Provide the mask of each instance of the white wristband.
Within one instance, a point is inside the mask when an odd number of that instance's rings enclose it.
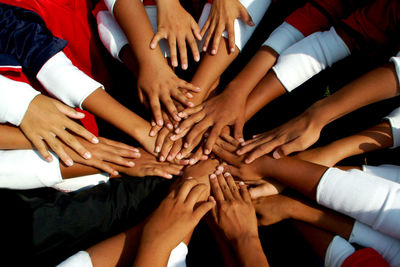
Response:
[[[388,116],[385,117],[389,122],[391,126],[393,142],[393,146],[390,148],[395,148],[399,146],[400,146],[400,107],[391,112]]]
[[[93,267],[93,266],[89,253],[85,251],[79,251],[79,252],[73,255],[62,262],[55,267]]]
[[[304,35],[298,30],[290,24],[286,22],[284,22],[274,30],[263,44],[263,46],[268,46],[273,49],[273,50],[279,54],[280,54],[289,47],[291,46],[300,40],[304,38]]]
[[[109,11],[99,11],[96,18],[97,20],[97,25],[100,38],[103,44],[112,56],[116,59],[120,61],[119,55],[120,51],[123,47],[129,43],[124,33],[115,19]]]
[[[328,31],[315,33],[301,40],[284,51],[280,56],[277,63],[273,68],[276,75],[282,84],[289,92],[296,88],[303,83],[324,69],[338,61],[350,55],[350,51],[347,46],[333,28]]]
[[[352,254],[355,252],[355,248],[348,242],[344,239],[339,236],[335,236],[332,240],[327,249],[325,256],[325,267],[337,267],[341,266],[346,259],[347,258]]]
[[[188,253],[188,249],[186,244],[183,242],[182,242],[171,251],[167,266],[168,267],[186,267],[186,257]]]
[[[28,109],[30,102],[41,92],[39,92],[32,88],[29,84],[12,80],[0,75],[0,123],[4,123],[8,122],[16,126],[19,126],[23,119]]]
[[[66,104],[72,107],[80,107],[85,99],[97,89],[101,88],[104,89],[103,85],[94,80],[74,66],[71,61],[67,58],[63,52],[59,52],[46,62],[38,73],[37,78],[46,90],[51,94]]]
[[[353,227],[351,235],[350,234],[349,242],[358,244],[365,247],[370,247],[377,251],[389,264],[391,266],[399,266],[400,262],[400,241],[394,238],[381,233],[362,223],[356,221]]]
[[[355,219],[372,227],[372,228],[396,238],[400,238],[400,227],[398,227],[400,218],[397,211],[400,210],[400,184],[375,176],[370,175],[358,170],[343,171],[335,168],[329,168],[322,177],[318,185],[316,198],[318,203],[322,205],[347,215]]]
[[[23,189],[30,189],[44,187],[50,187],[62,181],[58,158],[55,154],[51,153],[54,161],[50,162],[45,161],[36,150],[26,149],[28,150],[0,150],[0,188]]]

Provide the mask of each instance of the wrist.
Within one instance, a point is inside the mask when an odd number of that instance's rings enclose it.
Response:
[[[235,250],[240,250],[240,248],[245,247],[252,247],[252,246],[260,244],[260,240],[258,234],[259,233],[245,233],[238,236],[231,240],[230,240]]]

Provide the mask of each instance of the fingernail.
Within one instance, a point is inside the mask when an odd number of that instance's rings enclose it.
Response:
[[[86,152],[84,155],[85,160],[86,159],[90,159],[91,157],[91,153],[90,152]]]
[[[177,61],[172,61],[172,64],[171,62],[172,66],[177,67],[178,65]]]
[[[231,48],[230,51],[233,52],[235,51],[235,48]]]
[[[188,98],[193,98],[193,95],[190,93],[188,93],[186,94]]]
[[[132,156],[138,157],[137,158],[141,157],[141,153],[137,152]]]
[[[150,134],[151,137],[154,137],[155,135],[155,131],[151,131]]]
[[[202,88],[198,87],[195,89],[199,92],[202,90],[200,89]]]
[[[240,151],[239,149],[236,153],[239,155],[243,154],[242,153],[241,149]]]
[[[156,123],[154,121],[151,121],[151,126],[154,126],[152,127],[156,126]]]
[[[171,179],[174,177],[170,174],[169,174],[165,176],[167,177],[165,178]]]
[[[135,148],[130,149],[134,152],[140,153],[140,150],[136,148]]]
[[[207,47],[204,46],[202,50],[204,51],[202,52],[206,52],[207,51]]]
[[[244,142],[244,139],[243,138],[239,138],[239,142],[242,143]]]
[[[170,138],[170,140],[174,141],[177,140],[177,136],[176,135],[172,135]]]
[[[211,174],[210,177],[210,179],[215,179],[216,177],[216,175],[215,174]]]
[[[92,142],[96,144],[99,143],[99,139],[97,137],[93,137],[95,138],[92,138]]]
[[[190,166],[191,165],[195,164],[195,159],[190,159],[189,162]]]
[[[132,167],[135,166],[135,163],[131,161],[127,163],[129,164],[128,165]]]
[[[188,148],[189,146],[189,145],[186,141],[184,144],[184,148]]]
[[[182,112],[179,112],[178,115],[179,116],[182,118],[186,117],[184,116],[186,115]]]
[[[173,159],[173,157],[172,156],[168,156],[167,159],[168,161],[172,161]]]
[[[182,69],[186,70],[188,66],[186,63],[182,65]]]
[[[156,153],[159,153],[161,148],[159,147],[161,146],[157,146],[155,150]]]
[[[195,59],[196,63],[197,62],[201,59],[200,58],[197,54],[194,59]]]
[[[181,121],[181,118],[177,115],[179,114],[174,114],[174,119],[177,121]],[[172,124],[171,125],[172,127]]]
[[[246,159],[245,162],[247,164],[251,162],[250,159]]]
[[[220,166],[216,169],[218,170],[222,172],[223,172],[224,168],[223,166]]]
[[[50,156],[46,157],[46,159],[48,162],[52,162],[53,160],[54,159]]]
[[[229,172],[225,172],[224,175],[224,177],[226,177],[230,176],[230,173]]]
[[[278,151],[274,151],[273,156],[275,159],[280,159],[281,157],[279,152]]]
[[[189,160],[183,160],[183,164],[185,165],[189,164]]]
[[[254,26],[255,24],[251,19],[250,24],[250,25]]]
[[[73,161],[71,159],[67,159],[69,160],[65,160],[67,161],[65,162],[68,167],[69,165],[69,167],[73,165]]]
[[[240,181],[239,184],[240,185],[242,186],[246,184],[242,181]]]
[[[182,154],[180,153],[178,153],[176,157],[176,158],[180,160],[181,158],[182,160]]]
[[[176,134],[180,133],[181,129],[180,128],[176,128],[175,131],[175,133],[178,133]]]
[[[190,180],[194,178],[190,176],[191,177],[187,177],[186,180]]]
[[[160,159],[161,162],[165,161],[165,157],[163,156],[161,156]]]
[[[155,48],[155,44],[151,44],[150,46],[153,50]]]
[[[163,126],[163,121],[162,120],[158,120],[157,123],[159,126]]]
[[[217,171],[216,169],[215,174],[218,175],[222,174],[222,171],[218,170]]]
[[[174,129],[173,128],[173,125],[171,124],[167,124],[167,128],[170,130]]]
[[[204,152],[206,155],[210,154],[210,150],[209,149],[205,149],[205,152]]]
[[[216,54],[216,50],[214,48],[211,52],[212,55],[215,55]]]
[[[113,174],[115,176],[119,175],[119,172],[118,171],[114,171]]]

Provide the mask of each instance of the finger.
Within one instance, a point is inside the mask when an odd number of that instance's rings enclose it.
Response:
[[[154,122],[154,126],[153,123],[153,119],[152,122],[152,126],[149,133],[149,136],[153,137],[156,136],[163,127],[162,127],[158,125]]]
[[[161,110],[160,102],[158,96],[154,95],[153,95],[151,96],[150,97],[150,104],[153,114],[155,120],[158,126],[163,126],[163,121],[162,117]]]
[[[201,31],[199,26],[197,22],[196,24],[196,22],[192,17],[191,22],[191,28],[194,35],[197,39],[199,41],[201,41],[202,37]]]
[[[210,17],[209,17],[202,28],[200,32],[201,38],[202,40],[207,31],[210,25]]]
[[[213,148],[213,152],[221,159],[232,165],[237,166],[240,164],[240,158],[236,155],[230,152],[225,150],[221,147],[217,145],[216,144]]]
[[[71,166],[73,165],[73,161],[69,155],[67,154],[62,146],[61,142],[58,140],[56,136],[50,134],[46,136],[45,135],[44,139],[52,151],[54,151],[59,157],[62,162],[67,166]]]
[[[187,203],[192,209],[199,200],[203,192],[207,190],[207,186],[204,184],[196,184],[190,191],[187,196],[184,202],[185,203]]]
[[[85,116],[85,114],[74,109],[61,103],[58,101],[54,101],[54,103],[56,107],[60,112],[69,117],[75,119],[83,119]]]
[[[192,146],[192,145],[199,135],[201,136],[208,128],[212,126],[212,121],[206,118],[197,123],[190,131],[187,135],[185,139],[184,147],[188,146]],[[205,150],[205,154],[209,154],[210,153],[212,148],[207,148],[210,150],[206,151]]]
[[[165,138],[165,140],[162,147],[159,158],[161,162],[165,161],[167,158],[170,151],[172,147],[174,142],[169,139],[170,138]]]
[[[161,96],[161,100],[164,105],[169,113],[175,121],[179,121],[182,119],[178,116],[178,112],[176,108],[176,107],[171,98],[168,94],[166,94]]]
[[[186,106],[190,107],[194,107],[193,101],[192,103],[188,98],[187,95],[183,94],[181,90],[182,89],[171,90],[171,96],[178,101]],[[180,113],[178,113],[179,119],[183,117],[179,116]]]
[[[219,46],[222,34],[224,30],[224,27],[222,26],[218,26],[214,33],[212,46],[211,50],[211,54],[214,55],[216,55],[218,51]]]
[[[240,193],[243,200],[248,203],[251,203],[251,196],[247,188],[247,187],[243,181],[239,182]]]
[[[255,23],[253,21],[246,8],[243,6],[241,10],[241,15],[240,17],[242,20],[243,21],[250,26],[255,26]]]
[[[229,45],[229,49],[230,53],[232,53],[234,52],[236,47],[235,43],[235,39],[234,24],[230,22],[230,23],[227,24],[228,41]]]
[[[197,179],[186,179],[179,189],[177,196],[177,200],[183,202],[186,200],[188,195],[192,189],[193,188],[198,184],[196,180]]]
[[[224,176],[232,194],[233,198],[240,200],[241,198],[241,196],[239,192],[235,182],[232,176],[229,172],[226,172],[222,175]]]
[[[218,204],[219,203],[225,200],[224,195],[219,184],[218,179],[217,181],[217,177],[215,174],[211,174],[209,177],[211,189],[212,189],[213,195]]]
[[[239,141],[234,138],[228,134],[221,134],[221,138],[227,142],[232,145],[232,146],[237,148],[240,144],[240,139]]]
[[[191,146],[185,145],[187,146],[183,148],[178,155],[179,155],[180,158],[186,158],[193,150],[202,140],[202,136],[200,134],[196,140],[195,140]],[[194,156],[196,155],[192,155],[191,161],[189,161],[189,164],[193,165],[194,164],[197,162],[197,157]],[[200,154],[203,155],[203,150],[201,146],[200,145],[198,149],[196,152],[202,153]]]
[[[42,156],[45,159],[49,162],[51,162],[53,161],[53,157],[52,156],[49,152],[45,143],[42,138],[38,137],[33,137],[29,137],[29,141],[30,139],[33,145],[38,151]]]
[[[230,165],[225,165],[224,167],[224,171],[230,173],[232,176],[237,177],[241,179],[241,176],[240,169],[234,166]]]
[[[167,129],[171,131],[174,129],[173,123],[171,122],[170,118],[167,113],[166,114],[163,110],[162,112],[163,120],[164,120],[164,124]],[[175,122],[174,119],[173,121]]]
[[[245,162],[246,163],[248,164],[252,162],[258,158],[271,152],[276,147],[275,144],[267,143],[266,144],[262,144],[262,145],[258,147],[254,150],[246,157]]]
[[[284,155],[286,156],[294,152],[301,151],[302,151],[308,147],[309,146],[304,146],[304,144],[302,143],[300,138],[297,138],[275,149],[274,153],[273,151],[273,157],[276,159],[278,159],[282,156],[280,155]]]
[[[104,143],[111,146],[117,147],[122,149],[126,149],[137,153],[140,153],[140,150],[132,146],[117,141],[102,137],[101,139],[103,143]]]
[[[205,144],[205,149],[204,153],[208,156],[211,152],[215,144],[216,139],[218,138],[220,134],[223,127],[223,126],[218,123],[212,128],[212,129],[207,140]]]
[[[219,175],[217,175],[218,182],[219,184],[225,200],[232,200],[234,199],[231,191],[230,188],[227,183],[225,177],[221,174]]]
[[[175,165],[166,165],[166,163],[164,167],[163,165],[163,170],[168,174],[174,175],[178,175],[181,176],[183,174],[182,171],[181,172],[183,166],[177,165],[173,164]]]
[[[237,141],[241,143],[244,142],[243,134],[243,130],[244,124],[245,123],[244,119],[240,118],[239,118],[234,125],[234,137]]]
[[[92,156],[90,152],[73,136],[66,131],[64,130],[60,130],[62,131],[55,131],[55,133],[60,140],[61,140],[85,159],[90,159]]]
[[[190,83],[185,81],[186,80],[179,79],[179,81],[178,85],[180,88],[189,90],[195,92],[200,92],[201,90],[201,88]]]
[[[157,46],[157,45],[161,39],[167,39],[168,35],[167,37],[167,32],[162,31],[158,31],[153,37],[150,43],[150,47],[151,49],[155,49]]]
[[[208,32],[204,40],[203,47],[203,52],[206,52],[212,36],[213,36],[214,32],[214,30],[211,30],[215,28],[214,22],[213,25],[209,26]],[[204,36],[203,37],[204,39]]]
[[[191,116],[183,121],[175,130],[175,135],[171,136],[172,141],[173,140],[176,140],[184,136],[192,127],[194,125],[199,122],[205,117],[205,113],[203,112],[199,112],[199,113],[191,115]]]
[[[166,128],[163,128],[159,133],[156,139],[155,148],[154,152],[157,153],[159,153],[160,152],[163,145],[166,137],[168,136],[169,132]]]
[[[199,112],[200,111],[205,107],[203,106],[205,105],[201,104],[194,107],[188,108],[187,108],[182,111],[178,114],[181,118],[187,118],[187,117]]]
[[[237,148],[231,144],[227,142],[220,138],[217,138],[216,143],[219,146],[223,149],[229,152],[234,153],[235,153],[235,152]]]
[[[94,144],[100,143],[97,137],[82,126],[73,121],[69,120],[67,121],[65,121],[65,128],[67,128],[74,133],[82,137],[88,141]]]
[[[191,157],[189,161],[189,164],[192,165],[196,164],[198,161],[202,160],[203,154],[203,150],[200,146]]]
[[[101,158],[103,162],[106,161],[115,164],[128,167],[134,167],[135,165],[134,161],[130,160],[132,159],[127,159],[123,157],[122,158],[119,154],[103,152],[104,153],[102,158]],[[112,174],[111,172],[110,174]]]
[[[206,213],[211,210],[212,210],[215,205],[215,202],[213,201],[207,201],[198,206],[195,210],[193,215],[197,223],[198,222],[199,222],[201,218],[203,218]]]
[[[187,36],[187,41],[192,52],[193,58],[197,63],[200,59],[199,49],[196,41],[192,35],[188,35],[190,36]]]
[[[157,176],[162,177],[166,179],[172,179],[173,177],[173,175],[172,175],[163,169],[162,166],[154,166],[152,167],[146,168],[145,172],[145,176]]]
[[[182,148],[182,140],[178,140],[174,142],[172,147],[168,155],[167,160],[171,162],[175,159],[177,155]]]
[[[174,67],[177,67],[178,65],[177,55],[176,42],[176,37],[174,35],[170,35],[172,36],[169,36],[168,41],[170,52],[171,61],[171,65]]]
[[[250,151],[266,143],[271,142],[266,140],[265,138],[257,138],[259,139],[255,139],[247,141],[245,143],[237,152],[238,155],[242,155],[249,152]]]
[[[187,51],[186,45],[186,41],[184,37],[178,37],[178,46],[180,58],[181,66],[182,69],[185,70],[188,68]]]

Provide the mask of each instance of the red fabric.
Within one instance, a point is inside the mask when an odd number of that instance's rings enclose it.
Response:
[[[31,10],[39,14],[45,22],[47,26],[55,36],[68,41],[66,48],[63,51],[72,62],[76,66],[85,73],[106,86],[110,84],[110,77],[102,57],[100,50],[101,46],[94,27],[91,27],[89,20],[91,13],[91,5],[90,0],[0,0],[0,2],[21,7],[27,9]],[[98,129],[93,115],[89,114],[82,120],[82,124],[91,132],[98,135]]]
[[[382,257],[378,252],[371,248],[366,248],[364,249],[358,250],[351,255],[347,258],[346,259],[341,266],[342,267],[390,267],[390,266]]]
[[[4,76],[12,80],[20,82],[29,83],[29,81],[27,77],[22,71],[22,68],[14,68],[10,69],[8,68],[0,67],[0,75]]]

